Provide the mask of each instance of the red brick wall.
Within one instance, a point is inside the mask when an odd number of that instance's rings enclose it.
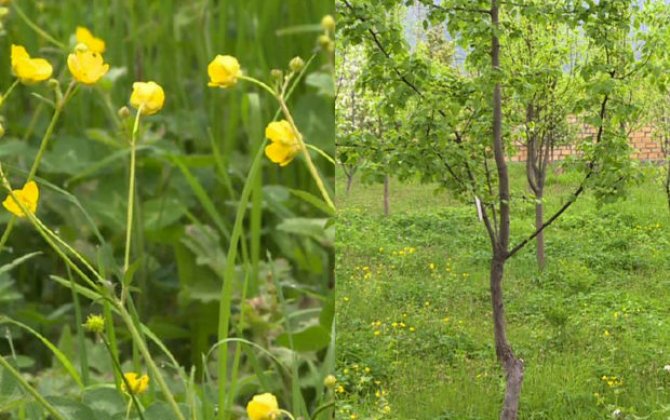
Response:
[[[634,149],[632,154],[632,158],[642,161],[660,161],[665,159],[661,147],[660,142],[654,138],[652,128],[647,126],[633,132],[628,136]],[[577,152],[575,146],[564,146],[555,148],[552,155],[552,160],[561,160]],[[517,154],[510,158],[511,161],[525,161],[527,157],[527,152],[523,143],[517,143]],[[584,125],[581,131],[581,138],[595,135],[595,130],[591,127]]]

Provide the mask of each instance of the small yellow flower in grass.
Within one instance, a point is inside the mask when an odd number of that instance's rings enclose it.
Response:
[[[104,40],[96,37],[90,32],[90,30],[84,27],[77,26],[75,35],[77,43],[81,43],[86,45],[91,52],[101,54],[105,52],[106,46]]]
[[[37,185],[34,181],[30,181],[21,189],[12,191],[16,199],[20,201],[27,210],[32,213],[35,213],[37,209],[37,205],[39,197],[39,190]],[[25,217],[26,215],[17,202],[9,194],[3,202],[3,206],[10,212],[19,217]]]
[[[156,113],[161,110],[164,104],[165,98],[164,92],[161,86],[152,81],[147,82],[135,82],[133,85],[133,91],[130,100],[130,104],[134,107],[141,110],[142,115],[151,115]]]
[[[278,164],[283,167],[289,164],[300,151],[300,145],[296,134],[288,121],[283,120],[270,122],[267,126],[265,133],[267,138],[273,142],[265,148],[265,154],[271,161]]]
[[[238,78],[241,74],[240,65],[238,61],[235,57],[228,55],[217,55],[210,63],[208,66],[208,73],[210,80],[208,86],[213,87],[228,88],[236,84]]]
[[[98,53],[91,50],[84,44],[78,44],[74,53],[68,54],[67,65],[74,79],[78,82],[87,85],[92,85],[98,82],[109,70],[109,65],[105,63],[102,56]]]
[[[51,65],[47,60],[40,58],[32,58],[23,46],[11,44],[11,65],[13,74],[24,84],[34,84],[48,79],[52,76],[53,69]]]
[[[263,394],[255,395],[251,401],[247,404],[247,413],[250,420],[271,420],[278,419],[281,415],[281,414],[276,397],[270,393],[265,393]]]
[[[130,387],[130,392],[129,392],[124,380],[122,383],[122,391],[129,394],[139,395],[145,392],[148,388],[149,383],[149,379],[148,375],[144,375],[138,376],[138,374],[133,372],[126,372],[124,376]]]
[[[104,332],[105,322],[104,318],[100,315],[94,314],[90,314],[87,318],[86,322],[84,323],[84,327],[87,331],[95,333],[100,333]]]

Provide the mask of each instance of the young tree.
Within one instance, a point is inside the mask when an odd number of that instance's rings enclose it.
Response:
[[[623,100],[629,94],[626,82],[645,61],[633,55],[631,46],[621,34],[630,30],[630,24],[637,2],[620,0],[604,2],[588,2],[523,0],[514,2],[457,0],[445,0],[437,4],[431,0],[339,0],[337,4],[348,43],[365,43],[374,53],[369,54],[365,77],[395,103],[412,106],[415,117],[403,126],[413,139],[394,145],[394,153],[427,181],[438,181],[462,199],[475,202],[490,241],[490,287],[496,355],[506,374],[506,387],[501,414],[502,419],[517,419],[523,372],[523,361],[514,353],[508,340],[502,284],[506,262],[566,211],[588,187],[601,199],[622,194],[631,172],[628,140],[623,130],[631,114],[631,104]],[[578,57],[575,72],[580,78],[581,94],[574,96],[570,107],[583,121],[596,129],[596,133],[580,142],[581,158],[577,166],[584,174],[582,181],[559,209],[523,240],[511,246],[511,197],[506,152],[511,147],[514,124],[503,116],[514,114],[514,78],[501,46],[517,42],[523,36],[514,25],[520,18],[542,30],[552,23],[564,24],[581,34],[589,52]],[[444,24],[457,45],[466,53],[465,62],[435,69],[430,60],[412,53],[403,39],[402,25],[385,11],[394,7],[421,2],[429,11],[426,26]],[[541,91],[540,87],[532,86],[528,91]],[[537,84],[535,78],[526,83]]]

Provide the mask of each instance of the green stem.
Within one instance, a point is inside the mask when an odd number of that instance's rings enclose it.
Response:
[[[277,96],[277,92],[268,85],[252,77],[249,77],[241,75],[242,76],[238,76],[239,79],[247,81],[252,83],[255,84],[268,92],[273,96]]]
[[[242,231],[244,218],[254,181],[259,174],[262,167],[262,163],[265,141],[262,141],[257,152],[244,185],[239,201],[227,256],[224,275],[224,280],[221,291],[219,314],[218,337],[219,342],[228,338],[230,317],[233,289],[235,278],[235,264],[237,256],[237,250]],[[219,408],[219,420],[229,419],[229,411],[227,406],[226,389],[224,385],[227,379],[228,343],[224,341],[219,348],[218,369],[219,391],[218,396]]]
[[[0,365],[8,371],[19,383],[23,388],[35,398],[37,402],[43,406],[55,419],[60,420],[66,420],[48,401],[41,396],[39,392],[26,381],[22,376],[4,357],[0,355]]]
[[[75,289],[75,283],[71,273],[69,266],[66,266],[71,288],[73,302],[74,302],[75,317],[76,331],[80,357],[80,369],[84,386],[88,386],[89,382],[89,371],[86,347],[85,342],[85,337],[83,329],[83,323],[81,307],[79,297]]]
[[[134,342],[136,343],[150,370],[152,375],[158,384],[166,400],[174,412],[178,420],[185,420],[185,419],[175,400],[160,371],[154,361],[144,341],[134,323],[132,318],[125,308],[120,302],[116,302],[116,307],[123,320],[132,336]]]
[[[55,45],[62,50],[66,50],[66,46],[62,43],[58,41],[45,31],[36,24],[30,20],[20,7],[18,6],[18,2],[14,1],[12,5],[17,13],[26,24],[37,33],[45,39]]]
[[[1,108],[3,104],[10,95],[19,82],[19,79],[15,79],[8,89],[4,94],[0,95],[0,106]]]
[[[104,335],[99,335],[106,348],[112,358],[113,365],[118,374],[120,375],[125,386],[130,399],[126,418],[128,418],[128,414],[130,413],[130,406],[135,405],[137,411],[140,418],[144,420],[144,417],[142,412],[141,407],[135,395],[132,391],[132,388],[126,377],[123,375],[123,371],[121,366],[118,360],[114,356],[110,345]]]
[[[334,165],[336,164],[335,160],[329,155],[324,151],[316,146],[312,145],[313,144],[305,143],[306,147],[316,152],[326,159],[329,162]]]
[[[130,264],[130,255],[133,215],[135,188],[135,175],[136,153],[136,137],[139,130],[139,124],[142,107],[140,107],[137,111],[130,142],[131,152],[130,172],[129,177],[128,200],[126,223],[127,227],[126,232],[126,236],[124,262],[123,269],[124,276],[126,275]],[[122,293],[122,302],[126,294]],[[124,282],[124,291],[125,289],[125,280]]]
[[[297,137],[308,168],[320,191],[326,203],[334,212],[335,206],[316,167],[313,162],[305,142],[301,133],[298,129],[288,108],[283,98],[284,97],[277,97],[284,115],[294,131]]]
[[[287,410],[279,409],[280,413],[286,416],[291,420],[295,420],[294,416],[289,412]]]

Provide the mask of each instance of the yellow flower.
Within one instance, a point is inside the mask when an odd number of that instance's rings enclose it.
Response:
[[[96,37],[85,27],[77,26],[75,35],[77,43],[82,43],[86,45],[91,52],[101,54],[105,52],[106,46],[104,40]]]
[[[87,331],[95,333],[101,333],[104,331],[105,321],[103,317],[99,315],[95,314],[90,314],[87,318],[86,322],[84,323],[84,327]]]
[[[235,57],[228,55],[217,55],[210,63],[208,66],[208,73],[210,80],[207,86],[226,88],[230,87],[236,84],[238,78],[241,74],[239,61]]]
[[[271,420],[278,419],[281,414],[276,397],[270,393],[265,393],[263,394],[255,395],[251,401],[247,404],[247,413],[250,420]]]
[[[69,54],[67,61],[68,67],[75,80],[83,84],[90,85],[97,83],[109,70],[109,65],[105,63],[102,57],[99,53],[90,50],[82,44],[79,44],[74,53]]]
[[[139,395],[143,393],[147,390],[149,383],[149,377],[146,375],[137,376],[139,375],[133,372],[127,372],[129,373],[124,373],[124,377],[128,383],[130,387],[130,392],[135,395]],[[124,380],[122,383],[122,392],[129,393]]]
[[[266,137],[273,142],[265,148],[265,154],[272,162],[277,163],[282,167],[289,164],[300,150],[300,145],[296,134],[288,121],[282,120],[269,123],[265,130]]]
[[[13,74],[24,84],[34,84],[48,79],[52,76],[53,69],[51,65],[47,60],[40,58],[31,58],[26,50],[23,46],[11,44],[11,65]]]
[[[151,115],[156,113],[161,110],[164,104],[165,98],[164,92],[161,86],[152,81],[147,82],[135,82],[133,85],[133,91],[130,100],[130,104],[134,107],[141,110],[142,115]]]
[[[37,204],[39,197],[39,192],[37,184],[33,181],[29,181],[22,189],[12,191],[16,199],[20,201],[27,210],[31,213],[35,213],[37,208]],[[11,213],[19,217],[25,217],[25,214],[17,202],[9,195],[3,202],[3,206]]]

